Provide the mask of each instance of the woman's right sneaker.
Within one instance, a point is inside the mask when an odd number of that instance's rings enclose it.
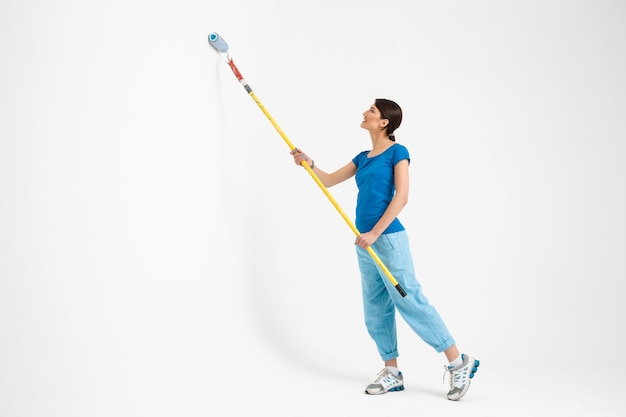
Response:
[[[448,400],[456,401],[463,397],[469,388],[471,380],[474,376],[478,369],[480,361],[468,355],[462,354],[463,363],[457,367],[445,366],[446,373],[444,373],[444,379],[446,374],[449,374],[450,382],[450,389],[447,395]]]
[[[366,387],[365,393],[373,395],[382,394],[386,393],[389,391],[400,391],[404,390],[403,380],[403,376],[401,372],[396,376],[389,369],[385,368],[379,372],[374,382]]]

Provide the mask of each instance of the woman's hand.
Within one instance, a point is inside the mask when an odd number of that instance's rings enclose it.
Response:
[[[380,235],[372,231],[364,233],[363,233],[356,237],[355,244],[364,249],[366,249],[370,246],[375,243],[379,236]]]
[[[290,153],[293,157],[295,164],[301,166],[303,161],[306,161],[309,166],[313,165],[312,164],[312,161],[310,157],[303,152],[298,148],[294,148]]]

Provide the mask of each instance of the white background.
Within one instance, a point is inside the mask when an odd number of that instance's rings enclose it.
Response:
[[[205,416],[209,415],[344,416],[417,415],[440,416],[621,416],[624,412],[626,252],[626,4],[622,1],[321,1],[306,3],[282,1],[8,1],[0,9],[0,416]],[[409,231],[416,267],[426,295],[439,310],[462,350],[478,357],[483,363],[468,395],[457,404],[446,400],[441,378],[445,360],[399,322],[401,363],[407,390],[373,398],[362,392],[382,365],[363,325],[353,233],[306,172],[293,164],[287,146],[206,39],[215,30],[229,43],[231,56],[254,91],[291,140],[311,155],[322,169],[334,170],[371,145],[366,132],[359,129],[361,114],[378,96],[393,99],[404,108],[404,121],[396,136],[411,152],[411,199],[400,217]],[[346,213],[353,215],[356,186],[351,180],[329,190]]]

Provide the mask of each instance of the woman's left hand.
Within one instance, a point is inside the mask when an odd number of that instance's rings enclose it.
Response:
[[[369,232],[363,233],[356,237],[355,244],[364,249],[366,249],[373,244],[374,244],[377,239],[378,239],[379,235],[371,231]]]

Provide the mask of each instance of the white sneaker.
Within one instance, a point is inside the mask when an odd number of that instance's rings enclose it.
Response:
[[[449,374],[450,380],[450,389],[447,395],[448,400],[456,401],[462,398],[466,393],[469,388],[471,380],[474,376],[478,369],[480,362],[472,357],[464,354],[462,354],[463,363],[460,366],[456,367],[445,366],[444,381],[446,374]]]
[[[394,375],[391,371],[385,368],[379,372],[374,382],[366,387],[365,392],[372,395],[383,394],[389,391],[400,391],[404,390],[403,380],[403,376],[401,372],[399,372],[398,376]]]

